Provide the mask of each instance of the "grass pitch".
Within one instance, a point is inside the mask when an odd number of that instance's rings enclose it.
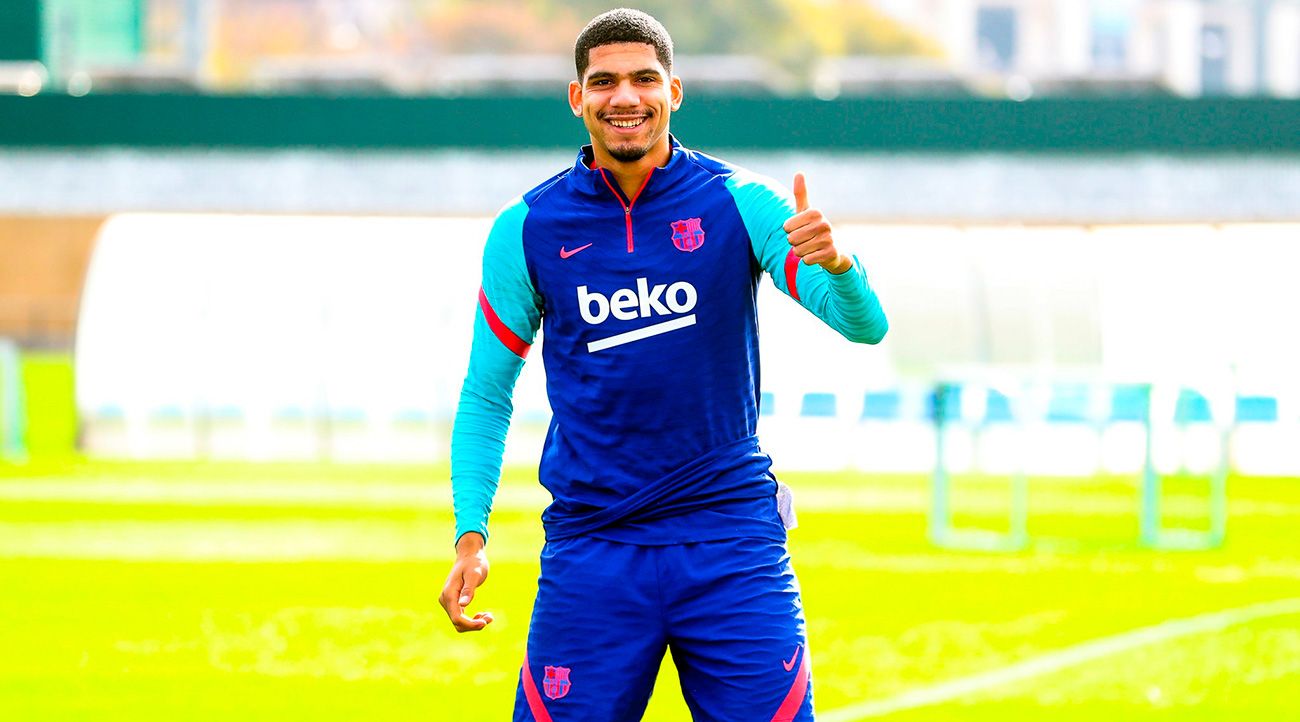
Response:
[[[545,495],[525,469],[505,479],[492,520],[491,575],[472,609],[492,609],[497,621],[482,634],[456,635],[435,600],[452,558],[450,500],[445,467],[360,467],[96,463],[68,460],[0,468],[0,720],[313,720],[456,720],[508,720],[534,592]],[[812,644],[816,707],[825,717],[865,701],[884,701],[1171,619],[1300,596],[1300,479],[1233,479],[1230,484],[1228,544],[1207,552],[1155,552],[1137,547],[1136,486],[1128,479],[1031,481],[1030,529],[1040,542],[1018,554],[936,550],[925,540],[926,478],[845,474],[782,474],[795,490],[801,524],[789,542],[804,592]],[[1007,684],[989,685],[954,700],[894,711],[891,720],[1300,720],[1300,616],[1281,615],[1144,646]],[[959,480],[952,503],[962,523],[997,528],[1006,492],[996,480]],[[1196,528],[1206,524],[1198,481],[1172,482],[1165,523]],[[689,720],[667,662],[646,720]]]

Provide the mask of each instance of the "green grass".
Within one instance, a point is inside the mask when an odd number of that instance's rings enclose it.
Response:
[[[4,720],[508,720],[534,592],[544,499],[527,471],[514,472],[504,481],[492,522],[491,575],[473,608],[493,610],[498,621],[479,635],[455,635],[435,600],[451,560],[449,496],[445,467],[104,463],[62,458],[0,468],[0,717]],[[1021,553],[940,551],[925,542],[927,479],[847,474],[785,474],[796,493],[801,525],[789,542],[804,592],[813,652],[817,709],[823,712],[990,670],[1093,639],[1181,617],[1300,595],[1300,479],[1232,479],[1228,544],[1208,552],[1153,552],[1136,546],[1136,490],[1129,479],[1033,482],[1030,529],[1046,540]],[[1300,720],[1300,618],[1274,618],[1138,649],[927,708],[895,713],[896,720]],[[1000,485],[973,480],[953,496],[963,522],[997,529]],[[1168,521],[1193,526],[1204,516],[1194,481],[1171,484]],[[667,663],[647,720],[689,719]]]
[[[68,353],[24,351],[22,355],[21,368],[26,410],[26,447],[32,455],[66,455],[75,448],[77,424],[74,395],[74,373],[72,357]]]

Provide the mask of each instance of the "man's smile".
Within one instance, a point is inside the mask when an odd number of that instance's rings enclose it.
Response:
[[[642,114],[640,115],[608,115],[603,118],[604,121],[619,131],[635,130],[639,128],[650,118],[650,114]]]

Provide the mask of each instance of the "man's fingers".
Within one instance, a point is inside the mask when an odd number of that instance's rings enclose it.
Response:
[[[831,235],[831,226],[823,219],[794,229],[793,231],[787,231],[787,240],[793,246],[798,247],[816,239],[830,239]]]
[[[478,631],[484,628],[493,621],[493,615],[489,612],[482,612],[475,614],[473,618],[462,615],[460,619],[460,624],[457,625],[458,630],[462,632],[471,631]]]
[[[801,259],[805,264],[810,266],[827,263],[836,259],[839,255],[833,248],[822,249],[801,257]]]
[[[457,632],[462,633],[467,632],[478,631],[484,628],[487,623],[478,619],[473,619],[461,614],[461,616],[453,620],[453,624]]]
[[[451,622],[458,632],[477,631],[482,629],[493,621],[493,615],[489,612],[480,612],[476,614],[472,618],[464,613],[464,605],[452,590],[445,590],[440,600],[446,611]],[[472,592],[468,595],[472,598]]]
[[[787,234],[794,234],[805,228],[807,237],[822,232],[830,231],[830,224],[819,210],[813,209],[799,212],[785,221],[783,228]]]
[[[818,250],[831,247],[833,243],[830,232],[815,232],[802,230],[790,235],[789,240],[797,257],[804,257]]]
[[[807,210],[809,206],[807,195],[806,180],[802,172],[796,172],[793,182],[793,191],[797,213]]]
[[[465,591],[469,585],[453,572],[452,577],[448,579],[439,597],[439,601],[454,624],[459,627],[460,621],[466,618],[463,612],[463,607],[469,603]],[[472,591],[468,596],[472,599]]]
[[[439,602],[453,623],[464,616],[462,607],[453,595],[454,593],[444,590],[443,594],[439,597]]]
[[[461,586],[460,581],[453,576],[446,581],[443,589],[438,598],[439,602],[449,614],[452,612],[453,607],[457,607],[457,612],[459,607],[456,603],[458,586]]]
[[[492,622],[492,615],[487,612],[480,612],[471,618],[465,614],[465,607],[473,601],[477,588],[485,582],[487,577],[487,561],[480,551],[478,555],[459,558],[452,568],[439,597],[439,602],[446,612],[457,632],[479,631]]]
[[[493,621],[493,615],[489,612],[480,612],[472,618],[462,614],[452,620],[457,631],[461,633],[475,631],[480,631]]]
[[[482,584],[485,578],[477,569],[468,569],[462,576],[462,582],[458,596],[459,602],[461,606],[467,606],[473,598],[478,586]]]

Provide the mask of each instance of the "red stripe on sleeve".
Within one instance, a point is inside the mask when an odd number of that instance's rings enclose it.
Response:
[[[526,653],[521,671],[521,680],[527,702],[534,719],[538,722],[553,722],[542,701],[529,667]]]
[[[484,291],[480,287],[479,298],[479,305],[489,326],[501,342],[511,351],[521,358],[526,358],[530,345],[524,341],[502,322],[489,303]]]
[[[786,282],[789,291],[789,295],[797,301],[801,300],[797,288],[797,273],[800,262],[800,258],[795,253],[792,248],[786,257],[784,266]]]

